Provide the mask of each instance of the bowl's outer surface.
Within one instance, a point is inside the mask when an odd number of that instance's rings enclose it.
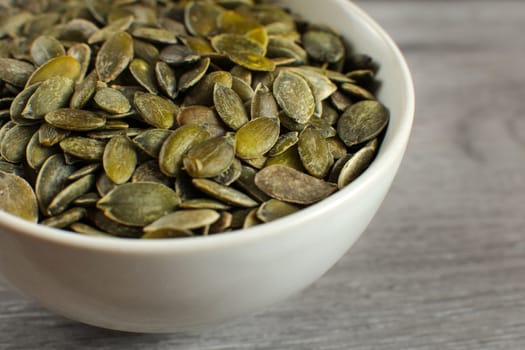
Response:
[[[116,239],[100,239],[71,234],[30,224],[0,211],[0,272],[10,284],[52,311],[82,322],[102,327],[134,332],[171,332],[189,330],[215,324],[259,309],[281,300],[305,287],[317,279],[339,260],[365,229],[379,207],[389,188],[403,156],[411,129],[414,107],[414,97],[412,83],[405,61],[393,42],[378,25],[348,0],[319,1],[315,0],[288,0],[283,3],[312,22],[329,23],[352,41],[355,51],[369,54],[379,63],[382,86],[379,97],[390,109],[391,121],[381,150],[371,167],[351,185],[322,202],[286,218],[242,232],[174,241],[158,241],[146,242]]]

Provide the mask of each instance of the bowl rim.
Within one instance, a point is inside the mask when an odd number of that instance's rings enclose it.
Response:
[[[366,171],[349,185],[319,202],[281,219],[250,228],[206,236],[199,236],[176,239],[142,240],[113,237],[99,237],[87,236],[26,221],[11,214],[0,211],[0,234],[9,234],[3,231],[11,231],[17,235],[22,235],[51,243],[88,250],[106,251],[114,253],[139,254],[170,252],[176,251],[181,252],[189,252],[198,249],[216,249],[221,246],[239,245],[279,235],[284,231],[291,228],[304,217],[314,220],[327,211],[363,191],[381,178],[384,169],[389,169],[395,161],[396,155],[405,151],[413,123],[415,111],[415,95],[413,81],[409,68],[401,51],[387,32],[361,8],[350,0],[332,0],[337,4],[355,13],[369,30],[375,33],[394,56],[400,68],[406,88],[406,95],[401,108],[401,121],[396,133],[396,137],[392,137],[388,147],[381,147],[375,159]]]

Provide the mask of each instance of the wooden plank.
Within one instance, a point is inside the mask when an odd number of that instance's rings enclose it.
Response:
[[[392,190],[378,214],[361,240],[331,271],[304,292],[265,311],[205,333],[167,336],[132,335],[91,328],[51,314],[0,285],[0,349],[195,349],[214,350],[239,349],[410,350],[525,349],[525,244],[525,124],[523,55],[525,51],[525,1],[419,1],[365,0],[358,2],[390,31],[405,53],[414,74],[417,93],[417,119],[407,155]]]

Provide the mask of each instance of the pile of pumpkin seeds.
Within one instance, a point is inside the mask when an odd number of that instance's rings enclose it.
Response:
[[[0,208],[30,221],[87,235],[138,238],[161,238],[216,234],[273,221],[326,198],[358,177],[373,161],[389,119],[387,109],[374,97],[376,66],[368,56],[351,52],[342,36],[327,26],[309,23],[277,5],[251,0],[180,1],[126,0],[21,1],[9,0],[0,3]]]

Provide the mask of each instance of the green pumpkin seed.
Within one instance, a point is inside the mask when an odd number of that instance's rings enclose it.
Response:
[[[281,218],[292,214],[300,210],[301,208],[295,205],[274,199],[268,201],[263,203],[258,209],[256,213],[258,219],[262,222],[267,222],[274,221]]]
[[[58,153],[59,150],[55,147],[46,147],[40,144],[39,139],[39,133],[37,130],[33,135],[29,141],[26,148],[26,160],[28,165],[34,170],[38,170],[49,156]]]
[[[364,84],[371,82],[375,76],[375,74],[374,70],[370,69],[357,69],[346,73],[346,77],[356,82],[361,84],[366,83]]]
[[[74,171],[68,178],[68,180],[73,181],[75,181],[87,175],[94,174],[100,167],[100,163],[93,163],[85,166],[79,169]]]
[[[337,125],[337,132],[342,141],[349,147],[371,140],[380,134],[387,126],[389,118],[387,109],[380,103],[376,101],[362,101],[353,105],[346,110],[340,118]]]
[[[143,226],[148,225],[163,216],[173,211],[179,203],[179,199],[174,191],[163,185],[156,183],[129,183],[118,186],[97,202],[97,207],[102,210],[107,217],[119,223],[131,226]]]
[[[29,63],[23,61],[10,58],[0,58],[0,80],[1,80],[18,87],[24,87],[30,76],[31,76],[35,69],[33,65]]]
[[[160,53],[159,58],[166,63],[174,66],[178,66],[195,62],[200,60],[200,56],[195,54],[190,48],[184,45],[167,45]]]
[[[335,185],[283,165],[273,165],[263,169],[256,175],[255,180],[256,185],[264,192],[271,197],[286,202],[306,205],[315,203],[327,197],[338,189]]]
[[[37,69],[32,74],[27,81],[26,87],[39,82],[44,82],[50,79],[60,77],[65,78],[68,80],[75,81],[79,77],[81,70],[81,66],[77,59],[73,57],[69,56],[61,56],[55,58],[48,61]]]
[[[216,200],[205,198],[200,198],[196,199],[190,199],[182,201],[179,207],[182,209],[202,209],[223,210],[228,210],[232,207],[224,203]]]
[[[106,143],[102,141],[94,139],[84,137],[76,136],[66,138],[59,143],[60,146],[63,151],[69,154],[84,160],[95,161],[101,161]]]
[[[298,138],[299,133],[295,131],[280,135],[276,143],[268,153],[268,157],[274,157],[282,154],[290,148],[298,143],[299,137]]]
[[[76,223],[71,224],[69,228],[73,231],[80,234],[88,236],[97,237],[111,237],[111,235],[103,231],[97,229],[89,225],[84,224],[79,222],[74,222]]]
[[[129,64],[129,69],[136,81],[149,92],[153,94],[157,94],[158,90],[156,84],[156,80],[154,68],[147,62],[141,59],[135,59]]]
[[[0,171],[0,209],[6,212],[31,222],[37,222],[38,218],[38,205],[36,196],[31,185],[24,179],[16,175]]]
[[[234,141],[226,137],[220,137],[207,140],[194,145],[193,145],[183,157],[183,165],[186,172],[193,178],[211,178],[219,175],[228,169],[232,164],[235,156]]]
[[[370,146],[366,146],[362,148],[357,152],[345,163],[340,172],[337,182],[338,188],[340,189],[348,185],[358,177],[368,168],[375,156],[376,152],[376,148],[372,145]]]
[[[75,206],[88,207],[95,207],[96,204],[100,198],[99,194],[95,192],[89,192],[85,194],[80,196],[72,202]]]
[[[105,41],[115,34],[115,33],[128,30],[134,20],[133,15],[128,15],[130,16],[125,16],[115,21],[103,28],[93,33],[88,39],[88,44],[94,44]],[[99,22],[104,22],[103,20]]]
[[[344,111],[353,104],[353,101],[346,95],[340,91],[336,91],[331,95],[330,100],[333,106],[337,108],[340,111]]]
[[[162,172],[168,176],[177,176],[181,170],[183,156],[188,150],[192,146],[209,138],[209,133],[203,128],[194,124],[187,124],[189,125],[182,126],[175,130],[165,141],[161,148],[159,155],[159,165]]]
[[[335,63],[344,58],[345,49],[341,38],[337,35],[329,31],[313,30],[308,30],[302,37],[302,41],[306,51],[310,57],[319,62]]]
[[[74,131],[87,131],[97,129],[103,127],[106,123],[106,119],[92,112],[85,110],[66,108],[62,108],[51,111],[45,115],[45,121],[49,124],[57,128]]]
[[[220,215],[219,219],[212,224],[210,226],[209,233],[212,234],[224,232],[228,230],[231,227],[233,219],[233,215],[231,213],[227,212],[221,212]]]
[[[327,139],[328,144],[331,152],[334,159],[339,159],[343,157],[347,154],[347,150],[346,147],[342,141],[336,136],[337,137],[332,137]]]
[[[198,125],[204,128],[209,133],[211,137],[217,137],[226,135],[226,130],[225,126],[219,118],[216,112],[212,109],[208,107],[202,106],[189,106],[181,109],[177,117],[177,123],[181,126],[183,125],[194,124]]]
[[[297,122],[302,124],[307,123],[313,114],[315,109],[315,100],[312,92],[307,82],[298,74],[288,71],[282,71],[275,80],[273,88],[275,98],[288,117]]]
[[[347,93],[352,97],[357,100],[376,100],[375,96],[370,92],[362,87],[359,86],[355,84],[349,83],[345,83],[341,85],[341,90],[346,92]]]
[[[49,217],[39,223],[43,225],[55,228],[65,228],[83,219],[86,215],[86,209],[82,208],[72,208],[56,216]]]
[[[97,91],[94,97],[94,101],[100,108],[110,113],[115,114],[122,114],[126,113],[131,109],[131,105],[128,100],[123,93],[116,89],[110,88],[102,88]]]
[[[134,37],[157,43],[164,44],[176,44],[178,40],[175,35],[175,34],[170,31],[161,28],[141,27],[133,29],[132,34]]]
[[[0,150],[2,158],[9,162],[16,163],[22,162],[25,159],[27,146],[30,140],[37,129],[33,126],[15,125],[6,132],[1,141]]]
[[[140,149],[152,157],[158,158],[161,148],[166,139],[172,134],[172,130],[160,129],[150,129],[142,132],[133,139],[133,143]]]
[[[193,35],[205,37],[214,32],[217,28],[217,19],[223,10],[221,7],[209,2],[191,1],[185,6],[184,19],[187,30]]]
[[[35,186],[35,193],[42,213],[47,213],[48,206],[56,195],[66,186],[68,177],[73,173],[74,167],[65,163],[64,156],[60,154],[56,154],[49,157],[44,163],[40,169],[37,176]]]
[[[75,82],[81,83],[84,79],[90,66],[91,60],[92,52],[91,48],[87,45],[83,43],[79,43],[70,47],[67,52],[67,55],[75,58],[80,63],[81,67],[79,75]]]
[[[220,174],[214,177],[213,178],[214,181],[220,184],[224,185],[229,186],[239,179],[241,175],[242,171],[242,165],[240,160],[236,158],[235,157],[232,163],[229,168]]]
[[[233,77],[236,77],[242,80],[251,86],[252,84],[252,72],[249,70],[243,67],[236,65],[230,71]]]
[[[173,184],[172,180],[161,172],[156,160],[151,160],[140,165],[136,168],[131,178],[131,182],[135,183],[138,182],[153,182],[162,184],[171,188]]]
[[[233,79],[230,73],[225,71],[217,71],[209,74],[204,77],[197,85],[190,89],[184,101],[184,106],[194,105],[198,105],[211,106],[214,101],[214,94],[216,85],[221,85],[227,88],[231,88],[233,83]]]
[[[47,113],[59,108],[65,107],[69,102],[69,100],[73,92],[74,81],[68,78],[56,76],[45,81],[40,85],[29,99],[22,113],[22,117],[28,119],[42,119]]]
[[[135,106],[145,122],[157,128],[166,129],[171,128],[174,124],[176,116],[178,113],[178,106],[169,100],[153,94],[137,92],[134,98],[134,102]]]
[[[243,223],[242,228],[245,229],[256,226],[262,224],[262,223],[257,216],[257,213],[258,209],[256,208],[257,209],[252,209],[246,216]]]
[[[232,89],[217,83],[214,88],[213,97],[215,107],[219,115],[226,125],[235,130],[239,129],[248,122],[249,118],[243,104],[242,100],[236,92]]]
[[[65,50],[63,46],[56,38],[49,36],[42,35],[36,38],[33,42],[30,48],[30,53],[34,63],[38,66],[43,64],[53,58],[65,55]]]
[[[100,230],[114,236],[120,237],[131,238],[137,238],[141,237],[143,233],[142,228],[129,226],[120,224],[106,217],[102,211],[94,209],[90,209],[87,213],[90,222]]]
[[[276,101],[273,95],[270,91],[266,86],[262,84],[258,84],[255,90],[253,98],[251,104],[251,119],[264,118],[278,119],[279,113],[279,109]]]
[[[166,95],[174,99],[177,95],[176,87],[177,83],[175,73],[166,62],[158,61],[155,65],[155,74],[156,80],[159,86]]]
[[[169,239],[178,238],[189,237],[194,236],[192,232],[188,230],[186,231],[164,230],[158,230],[160,231],[155,231],[146,233],[140,238],[143,239]]]
[[[38,140],[41,145],[47,147],[51,147],[57,144],[70,135],[70,131],[57,128],[47,123],[43,123],[40,127],[38,131]]]
[[[239,96],[243,102],[247,102],[251,101],[254,95],[254,92],[251,86],[243,80],[237,77],[233,76],[232,79],[232,88]]]
[[[104,43],[98,52],[95,63],[97,73],[100,81],[107,83],[116,79],[127,67],[133,58],[134,53],[133,48],[133,39],[127,32],[117,32],[110,36]]]
[[[26,174],[26,171],[22,164],[13,164],[3,160],[0,160],[0,171],[11,174],[19,176],[23,178],[25,178]]]
[[[279,137],[279,123],[273,119],[267,118],[258,118],[249,122],[237,131],[236,136],[236,153],[239,158],[244,159],[253,159],[263,156],[273,148]]]
[[[219,184],[211,180],[205,179],[193,179],[192,182],[195,187],[214,198],[231,205],[239,207],[253,207],[257,206],[257,202],[243,193],[230,187]]]
[[[305,50],[292,39],[276,36],[271,36],[269,39],[267,53],[267,57],[272,58],[291,58],[292,60],[290,64],[300,65],[305,64],[308,60],[307,54]]]
[[[255,54],[248,52],[238,52],[232,51],[227,55],[230,60],[236,64],[246,68],[254,71],[269,72],[273,71],[277,68],[275,62],[261,55]]]
[[[151,65],[155,65],[155,64],[160,58],[160,53],[157,47],[150,43],[135,39],[133,41],[134,53],[136,58],[139,58],[145,61]]]
[[[317,101],[322,101],[330,97],[338,88],[326,75],[309,69],[305,69],[301,67],[293,67],[289,69],[298,74],[304,78],[308,83]]]
[[[298,144],[298,152],[304,167],[308,172],[311,175],[321,179],[327,175],[334,162],[329,146],[325,138],[316,128],[308,127],[300,133]]]
[[[36,83],[26,88],[19,93],[14,99],[10,105],[9,113],[11,120],[17,123],[17,124],[28,125],[34,124],[39,122],[38,120],[34,120],[28,119],[23,118],[22,114],[26,105],[30,98],[41,84],[42,83]]]
[[[261,202],[264,202],[270,199],[270,197],[260,190],[255,184],[255,177],[258,171],[251,167],[243,165],[241,169],[241,173],[239,177],[235,183],[237,185],[253,198]]]
[[[205,75],[209,67],[211,62],[210,58],[204,58],[197,63],[193,68],[188,70],[181,75],[179,79],[178,86],[179,91],[185,91],[190,88],[197,84]]]
[[[70,104],[70,108],[75,108],[80,109],[84,107],[90,100],[93,96],[96,90],[98,79],[98,75],[94,69],[81,83],[76,85],[74,93],[71,97]]]
[[[55,216],[61,213],[66,210],[69,205],[77,198],[91,190],[95,183],[95,175],[87,175],[83,177],[70,184],[57,194],[50,203],[47,210],[47,214],[50,216]]]
[[[197,209],[193,210],[179,210],[164,216],[144,228],[144,232],[149,233],[163,231],[184,231],[198,229],[214,223],[220,218],[220,214],[214,210],[208,209]]]
[[[125,183],[130,179],[134,172],[137,164],[137,155],[130,140],[125,136],[117,136],[113,138],[106,144],[103,156],[103,167],[109,179],[117,185]]]

